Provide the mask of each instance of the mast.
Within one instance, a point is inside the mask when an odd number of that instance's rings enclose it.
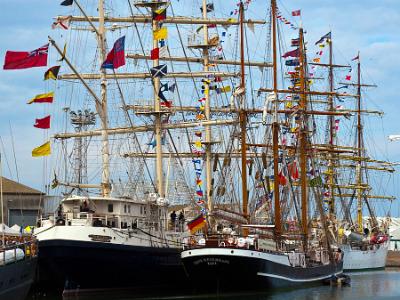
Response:
[[[307,144],[307,132],[306,116],[303,112],[302,123],[300,126],[300,170],[301,192],[301,217],[302,231],[304,238],[304,249],[308,248],[306,243],[308,232],[308,201],[307,178],[306,172],[307,162],[307,156],[306,152]],[[305,93],[306,87],[305,76],[304,41],[304,37],[303,28],[299,28],[299,45],[300,67],[300,79],[301,91],[304,91],[300,95],[300,108],[306,111],[307,105],[307,97]]]
[[[107,98],[107,87],[106,70],[105,68],[101,68],[100,78],[101,82],[101,107],[98,107],[99,115],[101,120],[101,124],[102,150],[102,177],[101,188],[102,196],[106,197],[110,196],[111,188],[110,182],[109,161],[109,150],[108,131]],[[98,40],[98,44],[100,49],[100,64],[104,62],[106,57],[105,36],[104,8],[104,4],[103,0],[99,0],[98,4],[99,16]]]
[[[213,197],[212,193],[213,189],[212,172],[212,148],[212,137],[211,128],[209,125],[205,130],[205,153],[206,175],[206,185],[207,203],[209,214],[212,215],[213,205]],[[209,69],[209,60],[208,37],[208,25],[204,23],[203,28],[204,39],[203,41],[204,45],[203,52],[203,71],[208,73]],[[203,85],[204,83],[205,90],[204,94],[205,100],[205,116],[207,120],[210,120],[211,116],[210,93],[209,92],[209,81],[204,79]],[[203,0],[202,7],[203,19],[207,20],[207,1]]]
[[[273,49],[273,82],[274,104],[274,118],[272,126],[273,136],[273,156],[274,178],[274,208],[275,230],[275,235],[277,239],[282,234],[281,215],[280,201],[279,186],[279,173],[278,166],[279,168],[278,135],[279,131],[278,116],[277,112],[279,103],[277,96],[278,89],[277,80],[277,36],[276,11],[277,9],[276,4],[276,0],[272,0],[271,3],[272,23]]]
[[[165,192],[163,178],[163,171],[162,140],[162,116],[160,112],[161,110],[161,102],[158,94],[160,87],[160,77],[155,77],[151,80],[153,80],[154,94],[154,115],[155,119],[154,124],[154,128],[156,147],[156,184],[158,193],[161,198],[165,197]],[[159,29],[159,21],[153,18],[152,23],[152,30],[153,32]],[[153,38],[153,49],[159,48],[159,41]],[[151,7],[152,15],[154,15],[155,11],[160,7],[157,5],[152,5]],[[157,67],[159,64],[159,58],[153,60],[153,67]],[[161,1],[160,5],[164,3]]]
[[[329,192],[329,215],[334,217],[335,213],[335,200],[333,194],[334,177],[333,158],[333,154],[330,152],[328,162],[328,180],[329,186],[328,184]],[[333,51],[332,38],[328,40],[329,48],[329,90],[332,94],[334,92],[334,88],[333,65]],[[329,128],[329,148],[332,149],[334,148],[335,128],[335,123],[334,116],[328,116]],[[334,109],[334,104],[333,97],[331,94],[328,98],[328,110],[332,112]]]
[[[247,156],[246,133],[246,124],[247,118],[245,102],[246,93],[245,86],[245,75],[244,52],[244,6],[242,0],[240,3],[240,45],[241,67],[241,107],[239,116],[240,120],[241,138],[241,158],[242,180],[242,207],[243,214],[248,220],[248,201],[247,178]],[[246,235],[247,233],[245,230],[244,232]]]
[[[357,93],[358,97],[357,102],[357,139],[358,157],[362,158],[361,157],[362,153],[361,146],[362,148],[362,134],[361,111],[361,73],[360,58],[360,54],[358,54],[358,60],[357,71],[358,69],[357,78]],[[362,179],[361,166],[362,162],[360,158],[357,163],[357,169],[356,167],[357,175],[357,218],[358,230],[361,234],[363,232],[362,215],[362,188],[361,190]]]

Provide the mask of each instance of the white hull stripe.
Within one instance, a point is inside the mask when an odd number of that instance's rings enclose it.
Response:
[[[196,249],[186,250],[181,253],[181,258],[184,259],[190,257],[213,256],[220,255],[230,257],[244,257],[254,259],[259,259],[269,261],[286,266],[290,266],[289,260],[287,255],[282,255],[278,254],[268,253],[251,250],[240,249],[234,248],[198,248]]]
[[[309,282],[322,280],[330,278],[332,275],[317,277],[306,279],[296,279],[278,275],[268,273],[258,272],[257,275],[262,276],[275,278],[289,281],[294,282]],[[338,272],[333,275],[336,275],[340,274],[343,272]]]

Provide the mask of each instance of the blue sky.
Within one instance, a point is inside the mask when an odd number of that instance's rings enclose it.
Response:
[[[339,63],[348,63],[360,50],[363,67],[364,81],[377,84],[378,88],[371,91],[366,99],[369,108],[382,110],[386,113],[383,118],[374,118],[372,122],[366,125],[372,132],[371,143],[376,148],[371,151],[377,155],[376,159],[389,159],[393,161],[400,161],[400,142],[388,142],[386,137],[390,134],[400,133],[399,119],[400,109],[398,102],[398,73],[400,69],[398,55],[400,51],[400,0],[362,0],[354,1],[338,0],[332,1],[324,0],[278,1],[279,8],[287,18],[294,9],[301,9],[303,26],[307,31],[306,39],[312,43],[327,32],[332,31],[335,51],[335,60]],[[19,180],[23,183],[42,190],[47,181],[47,174],[42,171],[45,166],[44,160],[31,158],[31,150],[42,143],[47,138],[46,133],[33,127],[34,119],[42,117],[49,112],[49,108],[42,106],[29,106],[25,104],[28,99],[46,89],[50,83],[43,82],[42,78],[45,67],[27,70],[9,71],[0,70],[0,134],[3,144],[0,149],[3,153],[3,174],[9,178],[17,179],[17,169]],[[0,56],[3,63],[6,50],[30,51],[46,43],[48,35],[52,33],[51,26],[53,16],[69,13],[69,8],[59,6],[60,0],[2,0],[2,17],[0,21]],[[388,194],[400,197],[400,178],[397,173],[388,184]],[[250,8],[250,12],[259,12],[259,16],[266,16],[266,0],[253,0]],[[224,0],[224,7],[235,7],[236,1]],[[80,0],[83,5],[93,5],[98,1],[90,0]],[[399,215],[398,204],[392,214]],[[11,131],[14,139],[14,151],[12,144]],[[17,162],[17,168],[14,162],[14,152]],[[217,6],[220,1],[214,1]]]

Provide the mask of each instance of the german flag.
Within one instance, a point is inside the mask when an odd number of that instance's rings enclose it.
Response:
[[[53,80],[57,80],[57,78],[60,68],[60,66],[53,66],[46,71],[44,75],[44,80],[53,79]]]
[[[187,223],[187,225],[191,233],[192,234],[193,234],[197,231],[204,227],[206,223],[205,217],[201,214],[193,220]]]
[[[41,94],[37,95],[28,102],[27,104],[38,103],[52,103],[53,101],[54,96],[54,92],[50,92],[50,93]]]

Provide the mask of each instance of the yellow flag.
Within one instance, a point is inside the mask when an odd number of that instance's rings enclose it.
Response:
[[[292,108],[293,107],[293,103],[291,102],[287,102],[285,106],[287,107],[285,108]]]
[[[28,101],[27,104],[38,103],[52,103],[53,101],[54,96],[54,92],[48,92],[50,93],[40,94],[36,95],[36,96]]]
[[[49,141],[38,147],[33,149],[32,152],[32,157],[34,157],[47,156],[51,154],[50,141]]]
[[[153,36],[154,40],[166,39],[168,34],[167,28],[165,27],[158,29],[153,32]]]
[[[225,86],[221,88],[220,91],[222,93],[226,93],[231,91],[231,86]]]
[[[201,141],[195,141],[194,144],[196,148],[201,148],[202,146],[202,145]]]

